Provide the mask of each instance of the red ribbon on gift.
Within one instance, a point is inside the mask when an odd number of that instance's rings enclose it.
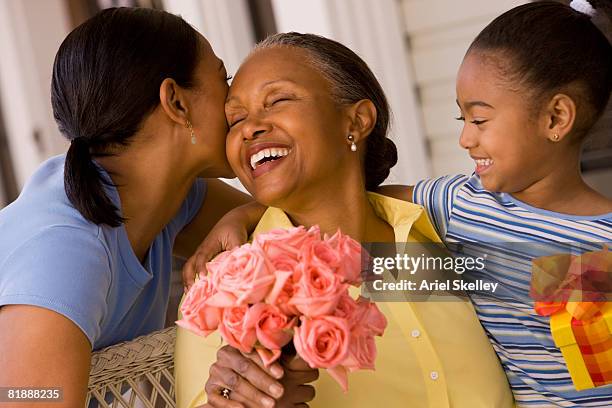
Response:
[[[589,323],[595,320],[601,315],[601,311],[606,304],[606,302],[535,302],[534,308],[537,314],[544,316],[550,316],[565,309],[572,317],[572,325],[574,320],[583,324]]]

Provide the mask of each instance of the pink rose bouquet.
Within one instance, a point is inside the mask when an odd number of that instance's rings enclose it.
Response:
[[[349,286],[361,286],[361,245],[339,231],[332,236],[322,238],[318,227],[297,227],[287,230],[278,229],[257,236],[253,242],[220,254],[207,265],[208,275],[197,281],[187,294],[181,306],[182,317],[176,324],[204,337],[217,330],[228,344],[246,353],[256,350],[266,365],[270,365],[280,357],[283,347],[292,341],[298,355],[313,368],[325,368],[346,393],[348,389],[348,373],[359,369],[375,369],[376,347],[374,337],[383,335],[387,321],[376,305],[365,298],[353,299],[349,294]]]

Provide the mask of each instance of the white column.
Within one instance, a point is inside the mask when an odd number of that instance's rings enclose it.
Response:
[[[348,46],[366,61],[381,83],[390,103],[393,113],[390,137],[397,145],[399,156],[398,164],[393,168],[387,183],[396,183],[411,184],[430,175],[430,168],[425,146],[425,138],[421,123],[421,115],[417,103],[414,78],[404,40],[404,32],[400,17],[401,11],[397,0],[312,0],[308,1],[290,0],[272,0],[278,32],[296,31],[319,34],[336,40]]]
[[[229,74],[233,75],[254,44],[253,28],[246,0],[163,0],[164,9],[169,12],[180,15],[197,29],[211,44],[216,54],[224,61]]]
[[[17,182],[20,189],[42,160],[65,149],[67,145],[60,135],[52,115],[50,100],[50,88],[53,63],[56,51],[68,32],[69,22],[66,8],[63,0],[0,0],[0,74],[0,92],[10,153],[14,163]]]

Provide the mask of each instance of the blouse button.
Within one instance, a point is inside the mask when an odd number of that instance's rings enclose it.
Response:
[[[421,334],[419,330],[418,329],[414,329],[413,331],[412,329],[411,335],[413,338],[417,338],[420,337],[420,333]]]
[[[437,371],[432,371],[430,374],[430,378],[435,381],[436,380],[438,379],[439,375]]]

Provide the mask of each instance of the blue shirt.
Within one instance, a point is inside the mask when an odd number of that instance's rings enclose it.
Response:
[[[172,264],[172,249],[175,238],[181,229],[190,222],[201,207],[207,186],[202,178],[197,180],[175,216],[156,237],[149,249],[145,260],[142,265],[132,250],[124,225],[114,228],[104,225],[97,225],[87,220],[75,209],[66,196],[64,188],[64,170],[65,154],[51,158],[43,163],[27,183],[17,200],[0,211],[0,305],[19,304],[39,306],[60,313],[79,326],[89,340],[94,350],[163,328],[169,295]],[[107,186],[106,190],[113,203],[120,209],[119,195],[115,187]],[[110,181],[109,175],[99,166],[102,177]]]
[[[548,407],[554,406],[571,407],[612,407],[612,386],[604,386],[576,392],[561,352],[556,346],[550,333],[549,318],[534,313],[534,300],[529,297],[532,260],[536,257],[568,252],[568,244],[572,244],[571,251],[597,250],[605,243],[612,243],[612,213],[595,216],[578,216],[556,213],[532,207],[504,193],[493,193],[485,190],[477,176],[452,175],[419,182],[414,188],[413,201],[425,207],[440,236],[452,251],[459,255],[478,256],[484,253],[488,255],[485,270],[466,272],[466,278],[498,283],[499,288],[494,297],[474,293],[470,294],[480,320],[502,363],[519,406]]]

